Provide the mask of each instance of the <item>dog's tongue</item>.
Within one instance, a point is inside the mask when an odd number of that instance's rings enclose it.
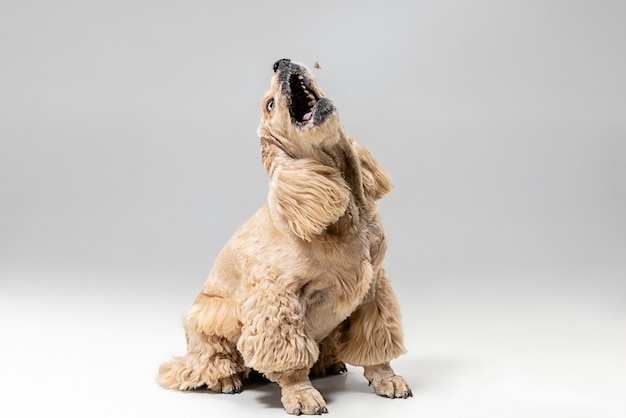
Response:
[[[311,111],[307,112],[307,113],[303,115],[302,120],[305,121],[309,121],[311,119],[312,115],[312,113],[314,112]]]

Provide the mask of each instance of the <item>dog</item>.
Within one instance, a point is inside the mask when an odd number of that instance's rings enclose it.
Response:
[[[405,353],[399,306],[383,266],[387,245],[375,202],[392,190],[392,180],[367,149],[346,135],[333,102],[326,97],[307,68],[288,59],[280,59],[274,63],[270,89],[262,103],[262,117],[258,130],[262,160],[269,179],[268,201],[229,240],[218,256],[200,293],[195,300],[184,322],[188,353],[161,365],[158,378],[164,388],[187,390],[205,386],[216,392],[239,393],[250,372],[259,373],[280,386],[282,404],[288,414],[319,414],[328,412],[325,401],[308,377],[344,373],[347,364],[363,367],[365,377],[378,395],[390,398],[407,398],[413,396],[410,387],[390,366],[390,361]]]

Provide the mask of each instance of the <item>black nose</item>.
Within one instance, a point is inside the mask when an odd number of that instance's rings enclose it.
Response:
[[[273,64],[273,71],[276,72],[278,68],[281,64],[289,66],[288,65],[290,64],[291,60],[286,58],[282,58],[284,59],[280,59]]]

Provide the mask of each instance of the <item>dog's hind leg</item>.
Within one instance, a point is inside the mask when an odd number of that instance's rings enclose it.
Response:
[[[244,371],[243,361],[232,340],[238,335],[240,324],[236,317],[239,305],[227,299],[200,294],[191,309],[186,319],[187,355],[180,357],[176,357],[169,362],[162,365],[159,371],[159,381],[165,388],[184,390],[196,388],[205,385],[212,390],[224,393],[239,393],[242,387],[241,376]]]
[[[186,355],[175,358],[161,366],[158,377],[159,383],[164,387],[170,389],[186,390],[198,388],[205,385],[213,391],[225,393],[240,393],[242,388],[241,375],[244,370],[241,359],[234,345],[222,337],[216,336],[207,336],[203,334],[188,335],[188,346]]]
[[[364,376],[370,383],[378,395],[391,398],[406,398],[412,396],[411,389],[401,376],[396,375],[390,365],[390,361],[405,352],[400,320],[400,312],[397,301],[385,272],[381,269],[366,301],[335,331],[339,332],[338,341],[338,358],[350,364],[364,367]]]

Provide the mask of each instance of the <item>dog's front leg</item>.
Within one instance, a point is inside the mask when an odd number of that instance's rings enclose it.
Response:
[[[309,335],[300,300],[297,296],[272,280],[257,282],[251,289],[242,306],[241,313],[242,331],[237,345],[246,365],[262,373],[268,378],[280,384],[282,395],[281,400],[286,411],[291,414],[319,414],[327,412],[325,401],[321,395],[312,385],[308,376],[311,367],[317,359],[319,354],[318,344]]]
[[[315,389],[309,379],[309,368],[304,368],[299,370],[287,372],[266,373],[267,377],[280,385],[281,389],[281,401],[286,411],[291,414],[298,415],[304,414],[313,415],[317,415],[328,412],[325,401],[317,389]]]
[[[402,377],[395,374],[390,365],[390,361],[405,352],[400,320],[400,312],[397,301],[385,272],[381,268],[376,277],[376,281],[370,292],[369,298],[336,330],[339,334],[338,358],[347,363],[364,367],[364,375],[378,395],[390,398],[407,398],[412,396],[411,389]]]

